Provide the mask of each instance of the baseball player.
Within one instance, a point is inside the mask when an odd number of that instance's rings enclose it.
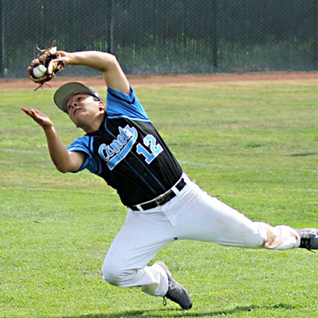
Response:
[[[170,299],[186,311],[192,307],[192,302],[186,289],[174,279],[167,266],[162,262],[157,262],[149,266],[150,262],[165,245],[176,240],[195,240],[211,242],[226,246],[250,248],[285,249],[299,248],[318,249],[318,229],[297,230],[285,225],[273,227],[263,222],[254,222],[224,203],[206,193],[186,175],[158,132],[153,125],[142,105],[141,105],[115,57],[108,53],[93,51],[71,53],[60,51],[64,65],[84,65],[102,72],[107,88],[107,99],[105,104],[97,92],[85,85],[77,82],[66,83],[55,92],[54,102],[70,119],[75,125],[84,131],[85,135],[77,139],[67,147],[60,138],[48,116],[35,109],[21,108],[25,113],[34,119],[43,129],[47,139],[49,153],[54,164],[61,173],[78,172],[86,169],[104,179],[108,185],[116,189],[121,201],[128,209],[126,221],[109,248],[102,266],[102,277],[112,285],[124,287],[133,287],[140,286],[145,293]]]

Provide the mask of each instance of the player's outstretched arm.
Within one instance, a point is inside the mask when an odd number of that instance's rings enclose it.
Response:
[[[21,110],[33,119],[36,123],[42,127],[46,136],[50,155],[53,162],[56,167],[60,172],[64,173],[72,171],[76,171],[80,168],[83,163],[85,159],[85,155],[80,152],[69,152],[66,146],[61,139],[55,129],[52,122],[48,116],[40,112],[36,109],[28,109],[22,107]]]
[[[72,53],[63,51],[59,51],[59,53],[62,57],[61,59],[65,65],[82,65],[90,67],[99,71],[103,73],[104,79],[107,86],[113,89],[121,92],[126,94],[130,94],[130,85],[115,56],[111,54],[106,52],[94,51],[90,51],[74,52]]]

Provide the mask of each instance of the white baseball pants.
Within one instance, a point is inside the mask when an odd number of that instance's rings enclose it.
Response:
[[[211,242],[227,246],[250,248],[288,249],[298,247],[300,243],[300,237],[294,229],[284,225],[273,227],[266,223],[254,222],[217,199],[210,196],[201,189],[184,174],[183,177],[187,185],[170,201],[164,205],[142,212],[129,210],[124,225],[112,243],[104,261],[102,268],[103,279],[116,286],[127,287],[141,286],[143,291],[151,295],[164,296],[168,289],[167,275],[159,265],[146,266],[165,245],[175,240],[194,240]]]

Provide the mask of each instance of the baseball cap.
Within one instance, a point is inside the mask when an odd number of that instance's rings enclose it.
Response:
[[[99,94],[91,88],[88,86],[78,82],[70,82],[63,85],[58,89],[57,90],[54,95],[54,101],[57,106],[63,111],[67,114],[67,102],[71,95],[78,94],[87,94],[95,97],[100,100],[101,100],[101,98]]]

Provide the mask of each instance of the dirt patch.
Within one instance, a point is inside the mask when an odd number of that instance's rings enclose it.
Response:
[[[137,86],[153,84],[171,84],[194,83],[221,82],[259,81],[277,81],[300,80],[318,80],[318,72],[296,72],[286,73],[276,72],[274,73],[258,73],[236,74],[229,74],[185,75],[175,75],[153,76],[127,76],[132,86]],[[79,77],[74,78],[66,77],[60,77],[55,79],[54,79],[49,83],[52,88],[58,87],[67,82],[74,81],[78,81],[94,87],[105,86],[102,77],[87,77],[83,78]],[[28,89],[26,88],[34,89],[38,86],[28,79],[0,79],[0,90],[5,90]]]

